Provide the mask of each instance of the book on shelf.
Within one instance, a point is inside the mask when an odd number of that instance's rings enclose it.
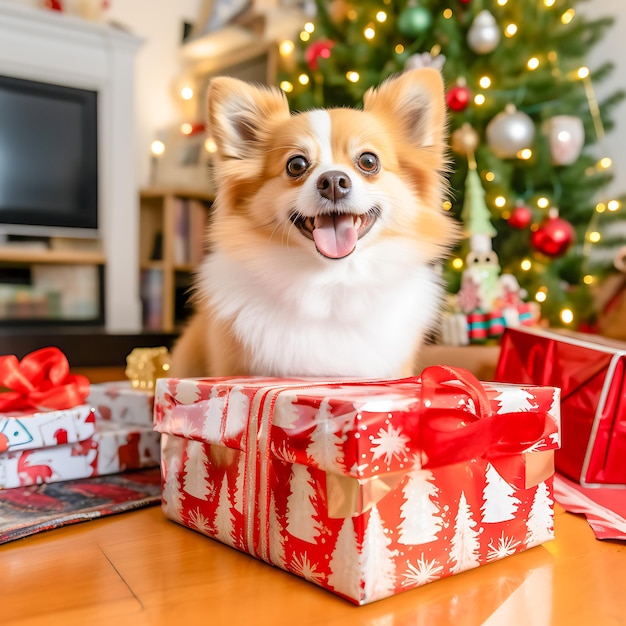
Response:
[[[144,269],[141,274],[141,282],[140,289],[141,293],[143,325],[147,330],[160,330],[163,326],[163,271],[159,269]]]
[[[207,208],[202,202],[194,199],[176,198],[175,213],[174,261],[175,265],[197,265],[202,259],[206,252]]]

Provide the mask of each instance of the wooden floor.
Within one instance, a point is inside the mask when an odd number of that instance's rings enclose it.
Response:
[[[596,541],[586,521],[557,508],[555,519],[557,540],[508,558],[360,608],[305,581],[274,568],[165,519],[159,507],[154,507],[54,530],[0,546],[0,625],[48,626],[140,625],[289,626],[426,626],[453,625],[542,626],[553,624],[572,626],[609,626],[626,624],[626,544]]]

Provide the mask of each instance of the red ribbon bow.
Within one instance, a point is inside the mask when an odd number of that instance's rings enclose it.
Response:
[[[70,374],[69,364],[64,354],[57,347],[47,347],[28,354],[20,361],[13,355],[0,356],[0,411],[58,410],[70,408],[84,403],[89,393],[90,384],[86,376]]]
[[[514,412],[494,415],[488,396],[478,379],[466,369],[443,366],[433,366],[425,369],[421,376],[421,385],[422,414],[419,420],[421,447],[427,457],[422,467],[437,467],[483,457],[488,453],[490,457],[521,453],[546,436],[546,413],[541,411]],[[449,395],[464,396],[463,407],[451,408]],[[448,396],[448,402],[442,402],[443,396]]]

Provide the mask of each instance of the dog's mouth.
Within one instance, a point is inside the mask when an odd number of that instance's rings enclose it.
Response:
[[[297,213],[290,214],[290,219],[304,236],[314,241],[316,248],[320,254],[330,259],[338,259],[345,258],[353,252],[359,239],[370,231],[380,214],[380,210],[375,207],[364,214],[355,214],[335,212],[326,213],[314,216],[303,216]]]

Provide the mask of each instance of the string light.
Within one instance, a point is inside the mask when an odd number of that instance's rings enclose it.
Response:
[[[448,200],[447,200],[442,203],[442,208],[446,211],[450,211],[452,208],[452,203]]]
[[[405,49],[403,45],[401,44],[397,44],[394,49],[395,53],[399,55],[403,53]]]
[[[602,202],[598,202],[594,210],[598,213],[603,213],[606,209],[607,208],[605,204]]]
[[[612,159],[609,157],[603,157],[598,163],[598,167],[602,169],[609,169],[612,165]]]
[[[205,140],[204,145],[206,152],[211,153],[215,153],[217,150],[217,146],[213,138],[210,137]]]
[[[609,211],[613,212],[619,210],[621,207],[621,203],[617,200],[612,200],[608,203],[607,207]]]
[[[310,34],[312,34],[315,30],[315,26],[313,22],[306,22],[304,26],[304,31],[305,31]]]
[[[523,259],[520,264],[520,268],[524,271],[529,271],[532,267],[532,262],[528,259]]]
[[[180,94],[183,99],[187,101],[191,100],[193,97],[194,93],[193,89],[189,86],[184,86],[181,90]]]
[[[165,151],[165,145],[162,141],[158,140],[154,140],[151,144],[150,148],[151,152],[154,156],[161,156]]]
[[[544,3],[545,7],[550,8],[554,6],[555,4],[555,0],[544,0]]]
[[[463,269],[464,263],[462,259],[457,257],[458,258],[453,259],[452,264],[453,268],[457,270]]]
[[[492,182],[494,181],[496,177],[494,172],[489,171],[485,173],[484,177],[487,182]]]
[[[537,292],[535,295],[535,300],[540,303],[546,302],[547,298],[547,293],[545,287],[541,287]]]
[[[601,239],[601,234],[597,231],[593,231],[588,234],[588,240],[592,243],[598,243]]]
[[[506,204],[506,198],[502,196],[499,196],[495,198],[494,203],[498,208],[503,208]]]
[[[583,279],[584,284],[588,285],[592,285],[595,281],[595,280],[594,276],[588,274],[584,276]]]
[[[528,160],[533,157],[532,156],[533,154],[531,149],[529,148],[524,148],[517,153],[517,157],[522,160]]]
[[[353,83],[357,83],[360,79],[360,76],[358,72],[354,71],[350,71],[346,73],[346,76],[347,80]]]
[[[453,13],[452,9],[448,8],[447,8],[443,11],[443,15],[444,19],[450,19],[453,17]]]
[[[574,315],[571,309],[565,308],[567,309],[563,309],[560,313],[560,317],[561,321],[565,324],[570,324],[572,323],[574,319]]]
[[[294,42],[290,40],[285,40],[281,42],[279,48],[279,52],[281,56],[286,57],[292,54],[294,50],[295,46]]]
[[[544,197],[540,197],[537,201],[537,206],[542,209],[543,209],[547,208],[550,204],[548,198]]]
[[[497,5],[502,7],[507,5],[506,4],[508,3],[508,0],[497,0]]]
[[[301,85],[305,85],[309,84],[310,80],[310,79],[308,75],[303,73],[298,76],[298,81]]]
[[[517,33],[518,29],[517,25],[514,23],[508,23],[504,29],[504,33],[506,37],[510,38],[514,36]]]
[[[376,33],[375,32],[374,28],[370,26],[369,26],[364,30],[364,35],[366,39],[370,40],[374,39]]]
[[[570,24],[573,19],[575,15],[575,10],[572,8],[570,8],[561,15],[561,22],[565,25]]]
[[[479,80],[479,84],[481,88],[486,89],[490,87],[491,85],[491,79],[487,76],[482,76]]]
[[[180,128],[182,134],[186,135],[190,135],[192,133],[193,129],[192,125],[189,123],[183,123]]]
[[[527,62],[527,66],[530,71],[534,70],[538,68],[539,66],[539,59],[536,57],[531,57]]]
[[[300,40],[304,42],[308,42],[309,41],[311,36],[310,35],[308,32],[304,31],[302,31],[299,36]]]
[[[285,93],[289,93],[293,92],[294,88],[293,84],[290,82],[286,80],[285,80],[280,83],[280,87]]]
[[[480,106],[484,104],[486,100],[485,95],[480,93],[475,95],[474,99],[474,103],[478,106]]]
[[[387,15],[385,11],[378,11],[376,15],[376,20],[380,23],[384,23],[387,19]]]

